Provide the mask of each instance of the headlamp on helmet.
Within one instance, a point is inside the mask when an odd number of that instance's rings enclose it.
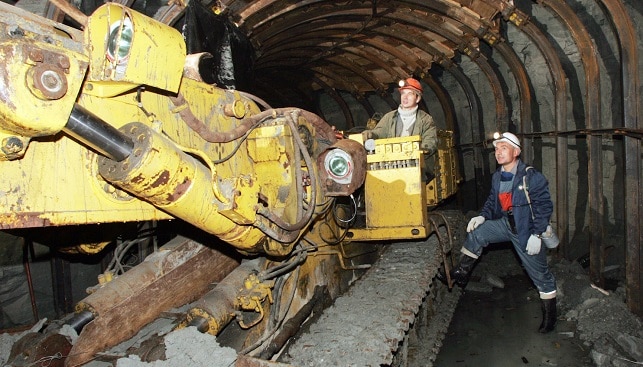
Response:
[[[423,93],[423,89],[420,82],[417,80],[413,78],[408,78],[401,80],[398,82],[399,88],[400,91],[406,89],[410,89],[421,95]]]
[[[494,140],[492,142],[494,147],[496,147],[497,143],[502,142],[506,142],[513,146],[514,148],[521,149],[520,141],[517,136],[509,132],[505,132],[501,133],[496,131],[493,135]]]

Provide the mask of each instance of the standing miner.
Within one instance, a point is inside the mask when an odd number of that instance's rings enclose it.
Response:
[[[553,207],[547,181],[543,174],[522,162],[518,157],[521,152],[520,140],[513,134],[506,132],[494,136],[495,157],[500,167],[493,175],[491,191],[479,215],[471,219],[467,227],[468,234],[461,251],[462,255],[460,262],[450,273],[451,278],[461,287],[466,286],[472,269],[485,247],[492,243],[508,242],[512,243],[527,273],[538,290],[542,305],[542,321],[538,332],[546,333],[554,329],[556,321],[556,281],[547,264],[546,252],[542,247],[542,235],[546,230],[553,211]],[[446,283],[446,274],[442,271],[437,277]]]

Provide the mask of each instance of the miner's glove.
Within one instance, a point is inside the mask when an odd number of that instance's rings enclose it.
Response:
[[[363,141],[364,141],[375,138],[374,137],[374,134],[369,130],[364,130],[362,133],[362,137]]]
[[[485,222],[485,218],[482,216],[475,216],[477,217],[473,217],[469,222],[467,228],[467,232],[470,232],[477,228],[480,225]]]
[[[537,236],[532,234],[529,238],[527,244],[526,250],[529,256],[530,255],[535,255],[539,253],[541,249],[541,242],[542,242],[541,238]]]

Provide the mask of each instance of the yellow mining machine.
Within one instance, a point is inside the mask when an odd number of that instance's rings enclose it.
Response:
[[[74,233],[55,242],[55,251],[72,251],[88,257],[102,253],[134,223],[148,223],[156,229],[178,221],[193,227],[198,236],[175,235],[131,270],[121,273],[105,272],[91,294],[76,304],[74,313],[64,320],[79,334],[74,341],[46,335],[31,343],[59,350],[65,366],[79,366],[97,358],[97,354],[135,335],[140,329],[170,309],[189,304],[190,308],[177,319],[176,328],[196,327],[200,332],[218,335],[231,323],[242,330],[240,348],[247,352],[265,351],[277,335],[284,341],[262,357],[269,360],[297,330],[299,324],[284,334],[288,322],[310,304],[321,286],[332,300],[344,291],[357,272],[363,273],[383,240],[425,240],[437,230],[428,210],[457,191],[458,170],[451,132],[441,132],[435,178],[427,184],[421,181],[422,156],[417,137],[378,140],[367,152],[359,136],[342,136],[317,115],[298,108],[268,108],[250,93],[219,88],[202,80],[199,67],[209,54],[186,55],[186,44],[177,30],[117,3],[106,3],[93,12],[80,30],[0,3],[0,161],[0,230],[24,236],[46,229],[52,240],[60,233]],[[23,344],[11,357],[24,364],[39,360],[38,348]]]

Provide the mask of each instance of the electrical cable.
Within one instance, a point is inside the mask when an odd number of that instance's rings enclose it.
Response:
[[[292,301],[294,300],[295,292],[297,287],[293,285],[292,291],[288,300],[287,306],[285,309],[283,317],[281,317],[277,327],[276,327],[254,343],[240,351],[239,354],[248,354],[255,350],[259,347],[267,340],[275,334],[279,329],[285,320],[285,318],[292,305]],[[293,279],[294,284],[297,284],[299,278],[301,267],[297,267],[295,274],[293,275],[294,281]]]

